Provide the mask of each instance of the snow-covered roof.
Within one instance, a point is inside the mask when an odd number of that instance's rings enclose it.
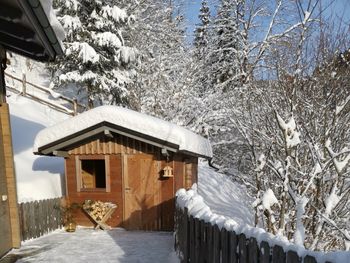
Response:
[[[39,132],[35,139],[33,149],[34,153],[41,154],[50,154],[43,150],[59,144],[66,139],[71,138],[85,130],[94,129],[100,125],[109,126],[113,127],[112,132],[117,132],[119,130],[125,133],[135,134],[140,138],[144,136],[150,141],[156,142],[160,147],[169,145],[176,146],[176,150],[203,157],[212,158],[212,149],[210,143],[207,139],[184,128],[163,120],[125,108],[113,106],[100,106],[64,121],[54,126],[45,129]]]

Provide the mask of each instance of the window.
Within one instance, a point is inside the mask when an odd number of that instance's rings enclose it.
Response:
[[[78,192],[83,191],[103,191],[110,192],[109,179],[109,171],[108,167],[109,167],[108,163],[109,159],[103,156],[94,157],[94,158],[86,156],[77,157],[76,161],[77,169],[77,187]]]
[[[106,180],[105,161],[103,160],[81,160],[81,170],[82,188],[86,189],[93,188],[106,188]]]

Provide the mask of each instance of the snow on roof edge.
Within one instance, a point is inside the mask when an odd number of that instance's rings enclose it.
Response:
[[[115,106],[100,106],[76,116],[43,130],[38,133],[34,141],[33,152],[39,153],[39,148],[41,148],[75,134],[85,129],[87,129],[103,122],[108,122],[142,134],[148,136],[162,140],[179,146],[179,151],[193,153],[202,157],[212,158],[212,149],[210,143],[207,139],[184,128],[158,118],[124,108]]]

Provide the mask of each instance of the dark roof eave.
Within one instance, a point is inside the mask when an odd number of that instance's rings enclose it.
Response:
[[[56,35],[49,22],[48,18],[45,13],[41,5],[39,0],[23,0],[19,2],[22,8],[25,12],[28,18],[32,24],[49,55],[49,60],[54,60],[58,56],[63,55],[63,51],[58,39]],[[42,60],[43,57],[38,57],[38,60]]]

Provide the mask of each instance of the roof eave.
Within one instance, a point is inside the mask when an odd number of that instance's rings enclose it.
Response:
[[[49,60],[51,61],[55,60],[56,56],[60,56],[63,55],[63,50],[56,35],[49,22],[48,18],[45,13],[41,5],[39,0],[20,0],[19,2],[22,8],[35,29],[47,52],[49,56]],[[44,59],[38,56],[37,60],[43,61]]]

